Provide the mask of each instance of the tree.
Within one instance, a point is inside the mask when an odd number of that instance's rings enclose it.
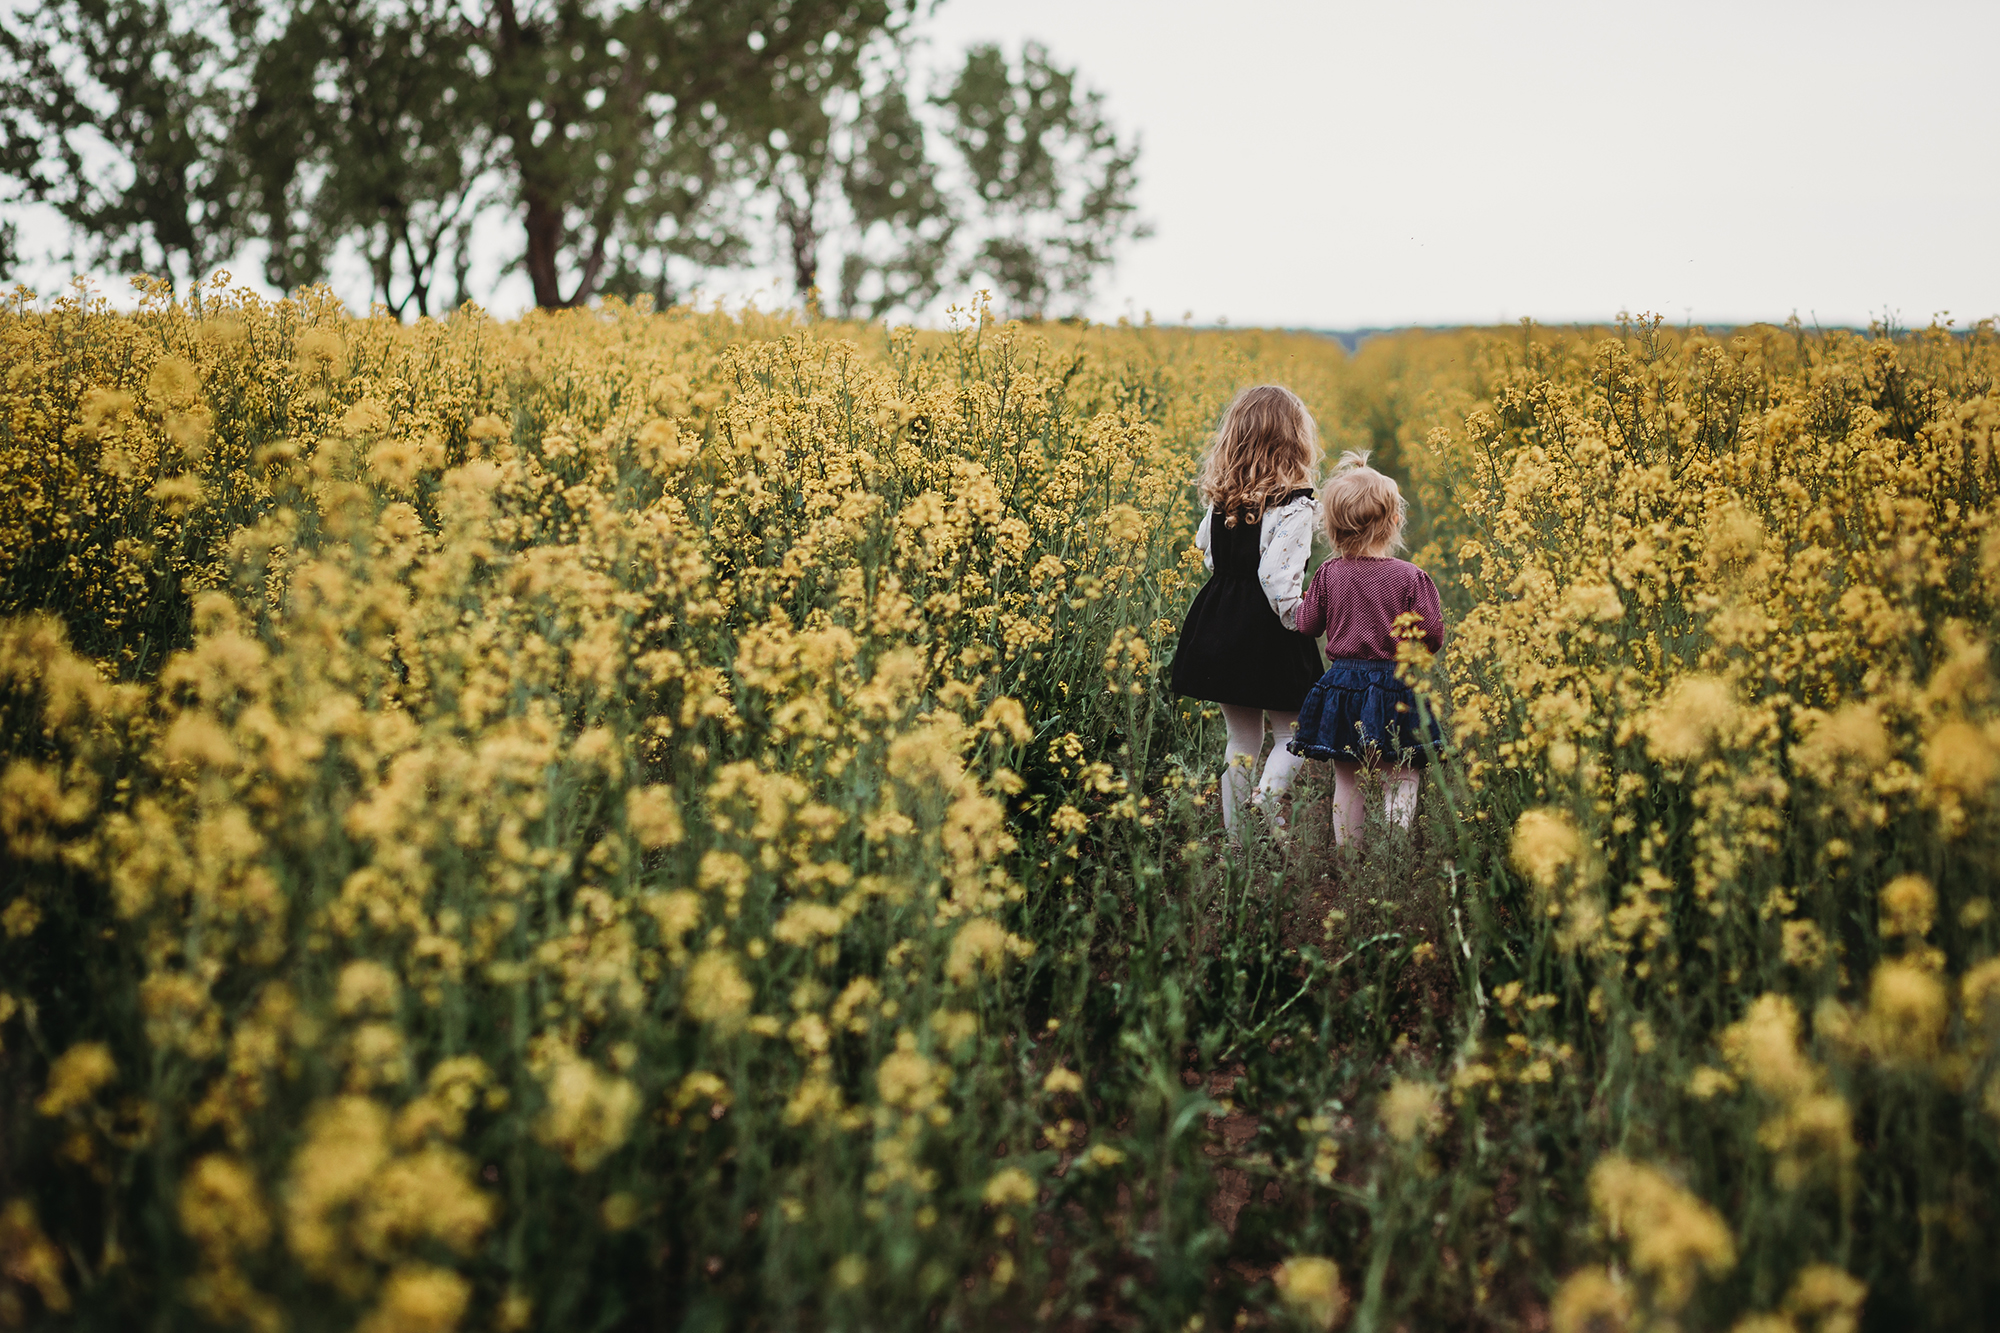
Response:
[[[773,105],[791,104],[837,78],[836,52],[859,48],[898,19],[895,0],[701,0],[600,10],[566,0],[534,13],[497,0],[487,33],[496,126],[506,142],[526,235],[525,265],[539,305],[572,305],[592,295],[609,272],[635,273],[679,242],[728,252],[732,239],[714,232],[681,238],[683,226],[716,219],[709,198],[716,186],[745,170],[739,135],[770,124]]]
[[[836,306],[842,315],[876,318],[896,307],[921,308],[941,290],[956,220],[951,203],[939,186],[937,166],[928,150],[928,133],[905,91],[910,76],[901,46],[891,40],[883,50],[857,52],[827,72],[837,75],[803,96],[773,103],[771,120],[757,144],[759,182],[769,195],[780,262],[789,269],[800,301],[816,314],[821,302],[821,244],[831,240],[844,251]]]
[[[365,263],[376,299],[397,315],[437,313],[466,299],[477,226],[506,215],[521,229],[520,263],[538,306],[572,306],[607,293],[671,303],[688,274],[746,262],[756,221],[767,223],[802,301],[818,310],[824,250],[838,254],[836,308],[851,317],[925,308],[951,282],[990,281],[1014,313],[1040,318],[1060,299],[1079,308],[1121,238],[1146,234],[1132,214],[1137,147],[1115,134],[1096,94],[1032,43],[1012,62],[995,46],[974,47],[943,92],[913,98],[907,26],[921,0],[56,0],[0,19],[0,177],[13,191],[0,202],[46,202],[71,226],[73,260],[191,280],[253,241],[263,242],[266,277],[285,290],[322,280],[343,253]],[[0,264],[14,238],[0,228]]]
[[[270,277],[286,287],[321,278],[340,243],[355,243],[391,308],[430,309],[447,265],[462,284],[473,221],[487,208],[507,209],[523,229],[522,263],[539,306],[576,305],[608,289],[670,291],[665,265],[675,254],[710,263],[742,253],[726,190],[752,168],[740,136],[771,121],[771,107],[827,85],[829,52],[857,50],[904,19],[913,0],[655,0],[603,5],[574,0],[308,0],[265,7],[242,0],[58,0],[0,25],[0,163],[20,198],[54,203],[94,261],[192,275],[254,235],[270,242]]]
[[[239,238],[232,201],[240,186],[227,145],[242,104],[238,75],[259,11],[245,0],[190,6],[155,0],[61,0],[15,12],[0,24],[0,175],[9,187],[4,201],[48,204],[69,225],[73,261],[194,278],[234,251]]]
[[[819,301],[821,246],[829,242],[842,251],[836,307],[843,316],[877,318],[894,309],[921,310],[950,282],[991,281],[1013,313],[1039,319],[1059,295],[1079,309],[1122,238],[1148,234],[1133,214],[1138,144],[1122,142],[1103,111],[1101,94],[1082,89],[1076,70],[1057,65],[1043,46],[1029,44],[1015,62],[994,45],[972,47],[947,88],[920,105],[909,99],[910,72],[899,47],[876,68],[858,67],[855,89],[837,83],[832,97],[772,108],[779,119],[765,134],[759,178],[769,192],[779,258],[791,271],[796,292],[809,309]]]
[[[306,3],[289,10],[284,25],[256,54],[248,103],[231,147],[246,185],[240,210],[268,246],[266,276],[283,290],[322,279],[337,246],[351,241],[368,267],[377,299],[399,316],[451,308],[467,298],[473,225],[495,199],[503,147],[490,125],[479,89],[477,36],[448,1],[387,7],[353,3]],[[442,285],[448,269],[453,282],[447,296]]]
[[[1044,46],[1030,42],[1014,62],[993,44],[972,47],[950,88],[932,100],[945,114],[944,130],[970,186],[969,255],[958,278],[969,282],[983,274],[996,282],[1013,314],[1042,318],[1058,295],[1080,310],[1095,276],[1112,262],[1117,241],[1150,235],[1150,228],[1136,218],[1133,198],[1139,144],[1121,141],[1104,112],[1101,94],[1080,87],[1076,70],[1055,64]]]

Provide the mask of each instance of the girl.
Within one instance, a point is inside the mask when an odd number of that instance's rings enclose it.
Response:
[[[1208,510],[1194,539],[1212,576],[1195,597],[1185,620],[1172,668],[1172,686],[1178,695],[1221,704],[1227,730],[1226,765],[1221,784],[1225,827],[1235,833],[1250,769],[1262,749],[1267,715],[1277,739],[1253,797],[1263,807],[1288,788],[1299,759],[1285,745],[1306,694],[1323,670],[1313,638],[1296,630],[1295,621],[1317,513],[1310,482],[1320,454],[1315,423],[1298,397],[1282,387],[1267,385],[1242,390],[1225,411],[1197,485]]]
[[[1434,654],[1442,646],[1443,626],[1438,588],[1424,570],[1390,555],[1402,547],[1407,507],[1395,480],[1367,466],[1367,452],[1345,454],[1325,488],[1322,522],[1336,556],[1318,567],[1297,614],[1297,628],[1306,635],[1324,632],[1330,666],[1304,704],[1298,737],[1289,745],[1292,753],[1335,763],[1335,841],[1349,843],[1360,831],[1364,820],[1360,767],[1383,762],[1386,814],[1405,828],[1413,821],[1421,768],[1443,744],[1436,720],[1420,728],[1414,693],[1396,676],[1397,617],[1414,612],[1422,646]]]

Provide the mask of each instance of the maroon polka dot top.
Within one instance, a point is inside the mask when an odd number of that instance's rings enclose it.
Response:
[[[1444,628],[1438,590],[1428,573],[1400,558],[1332,558],[1318,566],[1297,612],[1297,631],[1313,636],[1325,632],[1327,658],[1394,661],[1396,654],[1395,620],[1407,612],[1418,612],[1426,646],[1434,653],[1441,648]]]

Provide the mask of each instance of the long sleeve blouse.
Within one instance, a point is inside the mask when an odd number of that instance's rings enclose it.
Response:
[[[1412,563],[1392,558],[1334,558],[1319,565],[1298,607],[1295,629],[1310,636],[1325,632],[1327,658],[1393,661],[1396,657],[1395,620],[1406,612],[1418,613],[1425,646],[1434,654],[1442,647],[1444,630],[1439,593],[1431,577]]]
[[[1319,525],[1319,504],[1314,497],[1304,496],[1266,511],[1259,521],[1259,583],[1270,606],[1286,629],[1297,629],[1296,619],[1302,599],[1305,566],[1311,554],[1313,535]],[[1201,520],[1194,542],[1202,552],[1206,569],[1213,570],[1210,527],[1215,512],[1211,509]]]

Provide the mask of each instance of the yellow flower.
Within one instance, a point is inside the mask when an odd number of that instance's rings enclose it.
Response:
[[[335,1008],[342,1016],[373,1015],[388,1015],[394,1013],[399,993],[399,984],[394,974],[386,967],[371,958],[349,962],[340,972],[336,985]]]
[[[676,845],[682,841],[684,833],[680,812],[671,789],[665,786],[655,785],[629,790],[626,801],[627,827],[641,846],[651,849]]]
[[[71,1301],[63,1277],[63,1255],[41,1229],[33,1202],[16,1197],[0,1208],[0,1275],[34,1288],[49,1312],[62,1315],[71,1309]]]
[[[63,1115],[92,1101],[100,1089],[116,1078],[118,1070],[107,1046],[96,1042],[84,1042],[73,1046],[51,1064],[46,1090],[36,1104],[41,1115],[53,1117]]]
[[[590,1172],[627,1142],[639,1109],[639,1093],[632,1083],[620,1076],[609,1074],[565,1048],[557,1048],[543,1076],[548,1106],[535,1131],[541,1141],[557,1149],[575,1171]]]
[[[886,1105],[920,1112],[937,1102],[948,1074],[917,1051],[914,1036],[906,1031],[898,1034],[897,1049],[884,1059],[877,1071],[878,1092]]]
[[[1809,713],[1802,715],[1802,723],[1807,723],[1805,739],[1791,749],[1796,766],[1822,783],[1832,783],[1847,774],[1866,775],[1880,768],[1891,757],[1890,737],[1876,705],[1866,702],[1854,702],[1842,706],[1830,714]]]
[[[1685,762],[1700,757],[1721,737],[1732,731],[1737,711],[1734,688],[1726,681],[1712,676],[1687,676],[1673,684],[1658,706],[1648,711],[1639,721],[1653,757],[1667,763]]]
[[[697,957],[689,969],[683,991],[683,1005],[689,1015],[699,1021],[710,1024],[727,1033],[741,1027],[754,999],[754,991],[749,982],[744,979],[733,954],[722,950],[710,950]]]
[[[1426,1136],[1435,1129],[1440,1117],[1437,1088],[1432,1084],[1397,1078],[1384,1094],[1378,1109],[1379,1116],[1390,1138],[1400,1143],[1409,1143],[1421,1135]]]
[[[1572,1274],[1559,1287],[1550,1307],[1551,1333],[1623,1333],[1631,1326],[1632,1304],[1627,1288],[1599,1269],[1585,1269]]]
[[[1895,1063],[1921,1062],[1936,1055],[1948,1015],[1948,999],[1942,982],[1931,972],[1910,962],[1895,960],[1879,964],[1871,978],[1866,1027],[1869,1042],[1879,1055]]]
[[[702,901],[697,894],[683,889],[670,892],[649,894],[642,901],[642,906],[657,922],[662,943],[671,956],[684,957],[683,942],[686,935],[700,924],[702,913]]]
[[[982,1197],[987,1204],[997,1207],[1029,1206],[1037,1201],[1038,1191],[1032,1179],[1020,1168],[1006,1167],[989,1179],[982,1192]]]
[[[1990,1033],[2000,1028],[2000,958],[1990,958],[1966,971],[1960,982],[1964,1015],[1969,1024],[1986,1027]]]
[[[396,1269],[385,1283],[378,1302],[356,1327],[356,1333],[450,1333],[457,1329],[471,1297],[471,1286],[462,1276],[445,1269],[414,1265]]]
[[[243,1163],[227,1156],[212,1154],[198,1158],[182,1183],[178,1200],[178,1212],[183,1228],[201,1250],[217,1255],[260,1250],[270,1237],[270,1220],[254,1175]]]
[[[1817,966],[1826,955],[1826,943],[1824,937],[1815,923],[1803,919],[1783,922],[1781,929],[1781,956],[1788,965],[1809,969]]]
[[[1669,1311],[1679,1310],[1691,1296],[1698,1273],[1719,1276],[1733,1268],[1737,1256],[1728,1227],[1714,1210],[1655,1169],[1615,1154],[1601,1159],[1591,1170],[1589,1186],[1593,1207],[1612,1236],[1627,1242],[1632,1269],[1654,1281],[1657,1304]]]
[[[1060,1067],[1051,1071],[1044,1080],[1043,1088],[1048,1094],[1072,1093],[1081,1093],[1084,1086],[1081,1076],[1070,1070]]]
[[[1735,1071],[1765,1094],[1781,1099],[1800,1096],[1812,1090],[1819,1075],[1799,1048],[1800,1017],[1793,1002],[1783,995],[1767,994],[1757,998],[1744,1018],[1723,1031],[1719,1044]]]
[[[1560,811],[1540,809],[1525,811],[1516,822],[1510,849],[1512,862],[1540,889],[1552,889],[1563,871],[1577,863],[1581,854],[1581,839],[1572,821]]]
[[[1818,1264],[1808,1266],[1799,1272],[1784,1302],[1785,1310],[1816,1333],[1855,1333],[1867,1291],[1866,1284],[1833,1265]]]
[[[386,1109],[364,1097],[346,1096],[318,1105],[307,1117],[305,1139],[292,1161],[287,1189],[284,1194],[286,1239],[292,1251],[311,1276],[332,1278],[340,1271],[344,1242],[340,1212],[362,1196],[389,1154],[388,1139],[389,1118]]]
[[[967,922],[959,930],[953,940],[945,966],[945,974],[954,984],[966,985],[981,973],[989,977],[997,977],[1005,960],[1009,936],[1002,926],[989,918],[980,917]]]
[[[296,345],[297,366],[300,371],[307,374],[323,373],[338,378],[346,373],[346,352],[344,340],[337,331],[323,326],[305,330],[299,335]]]
[[[160,358],[152,368],[148,376],[147,386],[148,394],[156,408],[184,407],[194,404],[200,394],[201,386],[198,370],[183,358],[169,356]]]
[[[600,1207],[600,1218],[608,1232],[616,1233],[627,1230],[639,1220],[641,1209],[638,1200],[630,1192],[620,1191],[606,1197]]]
[[[387,429],[390,423],[388,412],[380,403],[372,399],[363,399],[353,404],[344,414],[339,425],[340,434],[349,438],[375,434]]]
[[[1318,1256],[1297,1255],[1286,1260],[1273,1272],[1273,1280],[1282,1302],[1307,1328],[1330,1331],[1338,1322],[1347,1304],[1338,1266],[1332,1259]]]
[[[1881,932],[1886,938],[1905,937],[1923,937],[1931,928],[1936,908],[1936,895],[1928,880],[1919,875],[1905,874],[1894,879],[1879,893],[1882,912]]]
[[[787,908],[772,930],[772,936],[782,942],[798,947],[807,947],[821,939],[838,936],[846,920],[839,910],[822,904],[806,902],[796,902]]]
[[[1924,750],[1924,771],[1926,784],[1939,795],[1962,800],[1971,800],[1983,796],[2000,774],[2000,746],[1988,732],[1967,722],[1955,721],[1940,726],[1927,741]]]

